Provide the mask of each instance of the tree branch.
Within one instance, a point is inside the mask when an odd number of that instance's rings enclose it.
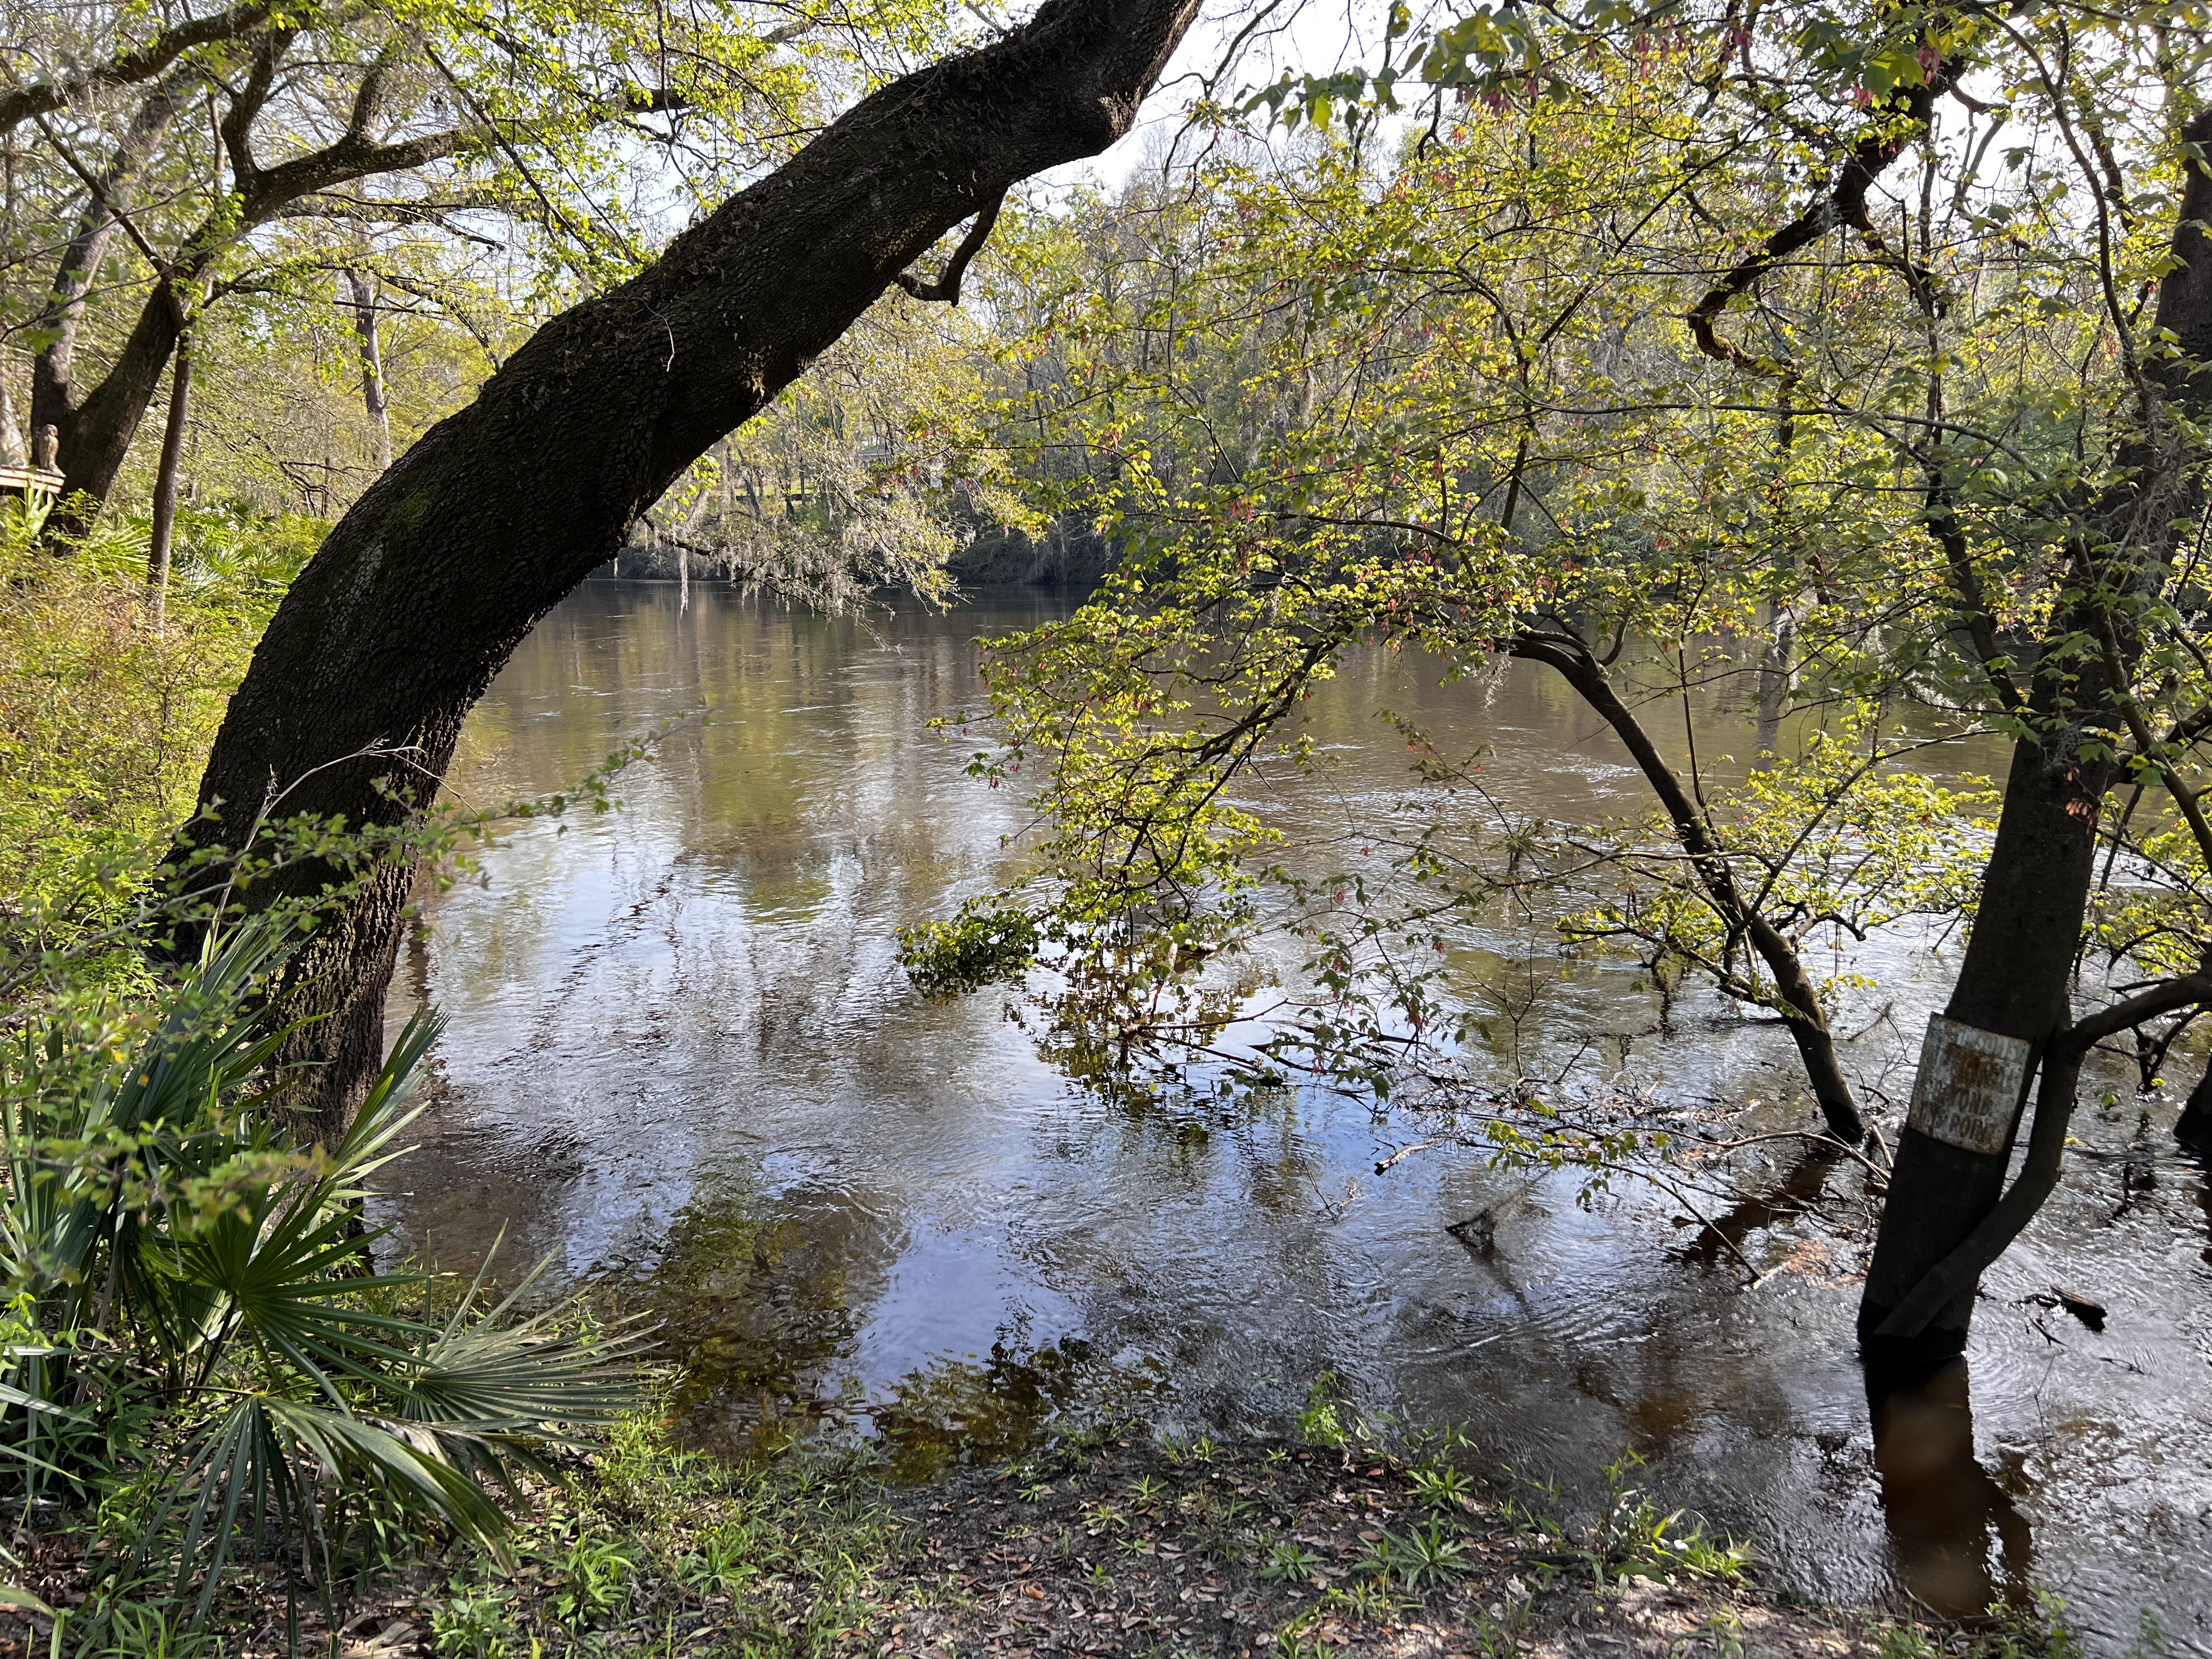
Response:
[[[384,84],[391,68],[394,47],[389,44],[370,63],[356,91],[343,138],[349,140],[358,139],[364,136],[381,101]]]
[[[958,304],[961,280],[968,265],[987,241],[1005,200],[1003,192],[978,215],[936,283],[925,284],[904,271],[898,273],[894,279],[901,288],[917,300]]]
[[[95,204],[122,228],[159,276],[166,276],[171,264],[158,253],[118,204],[112,199],[101,181],[85,167],[65,143],[48,127],[42,115],[30,117],[70,170],[85,186]]]
[[[1865,198],[1877,178],[1901,155],[1916,131],[1924,128],[1935,98],[1947,89],[1958,66],[1948,58],[1940,64],[1928,85],[1907,91],[1904,113],[1912,118],[1912,125],[1863,137],[1847,154],[1831,189],[1804,209],[1796,219],[1768,236],[1759,248],[1733,266],[1685,317],[1702,353],[1750,374],[1771,377],[1777,370],[1719,335],[1714,323],[1732,300],[1751,290],[1777,264],[1840,226],[1870,228]]]
[[[72,70],[55,78],[0,94],[0,133],[26,120],[57,111],[73,100],[118,87],[142,82],[158,76],[180,56],[196,47],[245,35],[265,23],[276,8],[267,0],[252,0],[206,17],[190,21],[162,32],[143,47],[119,55],[105,64]]]
[[[261,173],[251,153],[251,128],[270,98],[277,67],[295,33],[291,29],[278,29],[258,41],[252,64],[244,87],[234,94],[219,128],[239,188],[247,190]]]
[[[489,192],[464,192],[457,196],[409,201],[337,196],[318,191],[281,205],[272,216],[277,219],[329,220],[366,225],[435,225],[451,235],[491,247],[500,246],[495,240],[465,230],[450,222],[447,216],[462,213],[507,211],[504,203]]]
[[[300,198],[357,179],[390,173],[409,171],[456,153],[467,140],[467,132],[459,128],[387,144],[370,143],[356,137],[343,137],[325,149],[256,173],[252,185],[245,191],[241,228],[264,222]]]

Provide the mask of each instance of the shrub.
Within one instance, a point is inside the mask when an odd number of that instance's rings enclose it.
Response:
[[[523,1287],[487,1307],[482,1274],[445,1318],[401,1309],[428,1286],[423,1273],[371,1272],[359,1208],[368,1176],[392,1160],[434,1022],[419,1017],[404,1030],[349,1131],[334,1149],[295,1146],[264,1109],[272,1052],[285,1034],[255,994],[283,964],[288,929],[259,917],[210,936],[198,963],[140,1010],[119,1012],[82,990],[58,1000],[0,1053],[0,1131],[7,1190],[0,1194],[0,1273],[9,1292],[0,1366],[0,1480],[20,1501],[81,1499],[130,1487],[136,1537],[117,1554],[117,1590],[83,1617],[112,1620],[151,1581],[155,1601],[202,1626],[226,1570],[244,1551],[327,1596],[349,1526],[369,1510],[444,1528],[497,1552],[505,1521],[494,1492],[511,1490],[520,1469],[550,1475],[550,1450],[618,1417],[630,1401],[631,1334],[563,1333],[550,1313],[520,1314]]]
[[[164,617],[157,626],[145,594],[143,522],[109,518],[73,556],[58,556],[37,541],[41,518],[16,501],[0,509],[0,890],[15,953],[62,946],[127,910],[173,828],[189,815],[204,756],[261,630],[292,574],[313,550],[319,526],[302,519],[257,520],[236,514],[198,509],[180,515],[175,574]],[[110,980],[133,980],[137,963],[127,952],[108,951],[72,962],[74,969]]]

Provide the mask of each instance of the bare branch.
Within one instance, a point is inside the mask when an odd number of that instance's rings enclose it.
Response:
[[[251,155],[251,128],[268,100],[273,88],[276,69],[296,32],[285,29],[274,31],[257,43],[253,61],[244,87],[234,94],[218,128],[240,188],[248,188],[261,172]]]

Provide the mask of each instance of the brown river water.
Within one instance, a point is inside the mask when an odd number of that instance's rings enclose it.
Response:
[[[1987,1283],[1969,1361],[1878,1463],[1850,1329],[1858,1288],[1798,1220],[1747,1213],[1741,1246],[1760,1269],[1796,1260],[1756,1286],[1663,1199],[1493,1170],[1479,1152],[1442,1148],[1374,1170],[1419,1128],[1315,1091],[1258,1104],[1193,1089],[1142,1102],[1107,1097],[1056,1072],[1002,990],[926,1004],[894,960],[899,926],[949,912],[1018,866],[1022,800],[963,775],[969,749],[926,725],[981,704],[974,641],[1065,612],[1062,597],[991,592],[945,615],[902,604],[869,620],[798,614],[716,586],[593,581],[543,620],[470,719],[452,784],[476,804],[562,788],[629,738],[672,725],[657,757],[620,779],[618,812],[520,823],[483,856],[481,874],[434,898],[401,966],[394,1018],[428,998],[451,1022],[434,1054],[438,1088],[380,1218],[444,1262],[534,1261],[659,1322],[691,1371],[684,1398],[697,1437],[729,1446],[806,1430],[881,1434],[908,1472],[1018,1448],[1056,1412],[1133,1406],[1184,1433],[1284,1432],[1323,1372],[1370,1411],[1463,1427],[1484,1452],[1586,1514],[1624,1449],[1647,1460],[1636,1480],[1752,1546],[1774,1580],[1826,1601],[1966,1607],[2033,1583],[2057,1593],[2093,1651],[2126,1653],[2150,1612],[2169,1650],[2212,1656],[2212,1188],[2169,1138],[2175,1103],[2115,1073],[2086,1092],[2065,1185]],[[1642,809],[1639,785],[1610,738],[1536,668],[1445,686],[1419,661],[1364,656],[1315,703],[1329,782],[1276,805],[1316,819],[1402,786],[1404,743],[1370,711],[1387,705],[1462,751],[1486,744],[1488,787],[1512,810],[1579,822]],[[1690,997],[1665,1038],[1632,968],[1588,964],[1563,974],[1542,1011],[1546,1042],[1596,1045],[1645,1084],[1787,1127],[1811,1121],[1784,1037]],[[1927,937],[1877,938],[1851,964],[1881,981],[1838,1021],[1869,1097],[1902,1108],[1921,1026],[1948,987],[1949,957]],[[2025,1298],[2063,1282],[2110,1309],[2101,1334]]]

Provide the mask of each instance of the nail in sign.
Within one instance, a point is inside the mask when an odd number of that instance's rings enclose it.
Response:
[[[1967,1151],[1990,1155],[2003,1154],[2010,1144],[2027,1079],[2030,1045],[2026,1040],[1987,1032],[1937,1015],[1929,1017],[1908,1121],[1911,1127],[1932,1138]]]

